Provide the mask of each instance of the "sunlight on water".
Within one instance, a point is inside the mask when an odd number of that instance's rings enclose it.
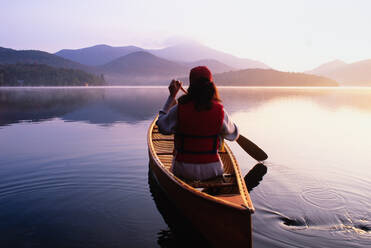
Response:
[[[77,247],[151,247],[155,246],[178,247],[182,239],[174,237],[156,208],[148,184],[148,161],[146,135],[149,124],[163,104],[167,95],[166,87],[119,87],[111,88],[94,87],[62,88],[0,88],[0,232],[0,247],[11,247],[68,246],[72,243]],[[368,247],[371,241],[370,191],[371,133],[371,88],[232,88],[220,89],[224,105],[243,134],[263,148],[270,155],[267,162],[268,172],[260,183],[250,194],[257,212],[253,215],[254,247]],[[234,143],[230,143],[245,174],[257,163]]]
[[[256,243],[263,247],[268,244],[271,239],[275,240],[275,247],[285,247],[290,241],[290,234],[283,238],[276,228],[282,228],[287,231],[304,235],[308,237],[302,239],[298,247],[313,247],[330,246],[327,240],[330,234],[333,241],[333,247],[343,244],[345,237],[350,247],[363,247],[370,242],[370,205],[369,194],[371,173],[368,167],[371,161],[370,149],[371,145],[371,106],[368,100],[371,94],[345,92],[343,96],[335,91],[323,97],[295,95],[289,97],[284,93],[279,97],[268,99],[262,104],[251,109],[235,111],[231,117],[240,125],[241,132],[249,137],[263,147],[270,157],[267,162],[268,168],[268,174],[257,190],[253,192],[252,196],[257,212],[255,219]],[[276,216],[277,227],[273,227],[270,219]],[[313,237],[316,237],[316,246],[313,245]],[[245,155],[238,153],[239,158]]]

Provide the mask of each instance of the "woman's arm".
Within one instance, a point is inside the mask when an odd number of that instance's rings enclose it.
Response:
[[[220,132],[221,137],[222,137],[230,141],[234,141],[238,139],[239,135],[239,131],[236,125],[232,120],[226,111],[224,109],[224,118],[221,133]]]
[[[166,102],[162,109],[163,110],[160,110],[158,119],[156,123],[159,129],[159,132],[163,134],[171,134],[175,132],[176,125],[177,121],[177,107],[175,98],[174,98],[170,96],[169,97]]]
[[[177,102],[175,98],[180,88],[181,88],[182,82],[176,80],[172,80],[168,88],[170,94],[162,109],[163,110],[160,110],[158,119],[156,123],[159,128],[160,133],[165,134],[171,134],[175,132],[176,125],[177,119],[177,105],[176,107]]]

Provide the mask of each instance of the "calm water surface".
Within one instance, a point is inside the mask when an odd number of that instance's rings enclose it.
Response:
[[[0,88],[0,247],[178,247],[190,240],[176,230],[188,226],[149,178],[146,133],[149,125],[167,97],[167,88],[50,88],[18,89]],[[342,88],[338,89],[300,88],[222,88],[221,93],[225,107],[239,127],[242,133],[261,146],[270,156],[266,164],[268,171],[259,185],[250,192],[257,212],[253,215],[254,247],[371,247],[371,202],[370,198],[371,182],[371,89]],[[254,167],[255,163],[237,144],[231,144],[244,174]]]

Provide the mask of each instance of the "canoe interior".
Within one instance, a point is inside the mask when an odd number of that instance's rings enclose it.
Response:
[[[225,148],[223,152],[219,151],[219,155],[222,161],[224,172],[223,176],[211,180],[203,181],[189,181],[184,179],[178,178],[172,174],[170,170],[173,158],[174,142],[174,135],[164,135],[159,132],[157,127],[155,124],[156,119],[152,124],[149,130],[148,136],[149,152],[158,167],[159,167],[170,177],[179,182],[182,186],[187,188],[195,193],[201,196],[233,207],[246,209],[253,213],[254,209],[250,197],[236,160],[229,147],[224,143]]]

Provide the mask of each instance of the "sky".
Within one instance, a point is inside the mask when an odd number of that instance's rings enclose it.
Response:
[[[145,48],[161,48],[173,44],[182,39],[194,40],[212,48],[240,57],[258,60],[276,69],[286,71],[303,71],[312,69],[321,64],[335,59],[339,59],[349,63],[371,58],[371,34],[370,30],[371,18],[371,1],[365,0],[232,0],[225,1],[211,0],[189,0],[185,1],[169,0],[52,0],[0,0],[1,11],[0,20],[0,46],[16,49],[36,49],[54,53],[65,48],[75,49],[100,44],[106,44],[114,46],[136,45]]]

